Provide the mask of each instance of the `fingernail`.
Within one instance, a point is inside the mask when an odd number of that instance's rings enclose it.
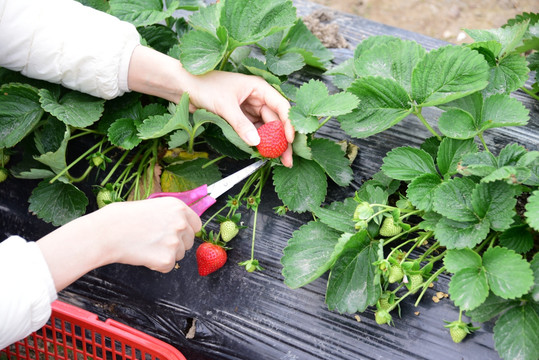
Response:
[[[252,146],[255,146],[259,144],[260,143],[260,139],[259,135],[257,131],[253,129],[254,130],[249,130],[246,134],[247,143]]]

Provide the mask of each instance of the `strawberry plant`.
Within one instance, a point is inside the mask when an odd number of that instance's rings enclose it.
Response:
[[[291,288],[302,287],[329,271],[326,298],[327,308],[343,313],[363,312],[369,307],[375,307],[375,319],[378,324],[390,324],[398,320],[391,314],[400,313],[399,302],[414,295],[416,307],[431,284],[444,272],[452,274],[449,286],[449,297],[460,310],[459,319],[446,319],[452,337],[456,343],[478,328],[461,320],[464,314],[474,322],[495,321],[494,338],[496,350],[505,359],[536,359],[539,355],[536,344],[539,339],[539,318],[537,237],[539,233],[539,151],[516,144],[509,144],[498,151],[489,148],[483,134],[491,129],[512,126],[526,126],[530,112],[511,93],[523,87],[530,73],[523,50],[537,49],[537,16],[529,14],[511,21],[499,30],[466,30],[476,42],[460,46],[448,45],[428,52],[415,42],[388,36],[372,36],[361,42],[355,50],[354,57],[328,71],[337,87],[360,98],[359,106],[351,112],[337,117],[342,129],[350,136],[360,138],[375,135],[410,117],[418,119],[433,136],[424,140],[420,148],[405,146],[394,148],[385,155],[380,171],[358,189],[354,196],[311,210],[315,218],[295,231],[283,252],[282,263],[285,282]],[[424,109],[434,107],[441,111],[435,125],[427,121],[423,115]],[[302,124],[294,123],[300,133],[310,122],[303,120]],[[296,120],[294,109],[290,119]]]
[[[512,93],[520,89],[535,98],[538,84],[524,85],[537,63],[537,14],[523,14],[497,30],[466,30],[475,41],[463,46],[447,45],[429,52],[416,42],[389,36],[372,36],[359,43],[351,59],[331,68],[332,53],[306,28],[290,0],[224,0],[206,7],[201,1],[112,0],[108,1],[81,1],[136,25],[144,44],[176,58],[194,75],[217,69],[261,76],[294,103],[288,115],[296,130],[293,168],[282,167],[278,158],[285,148],[281,139],[264,141],[276,131],[259,128],[264,142],[257,149],[246,145],[223,118],[201,109],[189,114],[189,94],[184,94],[177,105],[133,92],[108,102],[0,68],[0,177],[6,181],[38,180],[29,200],[29,210],[45,221],[58,226],[86,213],[91,200],[101,207],[113,201],[127,201],[145,198],[154,191],[183,191],[220,179],[219,160],[265,158],[269,161],[246,180],[240,190],[206,220],[198,237],[204,241],[196,253],[200,276],[210,275],[226,264],[228,249],[243,236],[240,209],[247,209],[253,216],[250,258],[238,263],[249,272],[263,270],[263,259],[255,259],[256,222],[264,187],[270,180],[282,204],[275,212],[313,213],[314,219],[294,232],[281,258],[285,283],[292,288],[302,287],[330,271],[325,299],[329,310],[353,313],[375,308],[375,321],[382,325],[396,323],[401,301],[414,296],[418,305],[428,288],[443,272],[453,273],[448,293],[460,312],[459,319],[444,319],[456,343],[477,328],[461,319],[465,315],[476,323],[495,319],[494,336],[496,348],[503,358],[537,358],[539,323],[537,233],[539,229],[539,152],[515,143],[491,150],[483,135],[491,129],[527,125],[529,112]],[[370,137],[390,128],[406,118],[417,118],[432,135],[418,148],[404,145],[387,152],[380,171],[362,185],[352,197],[325,204],[329,181],[345,188],[355,179],[350,165],[358,148],[318,136],[318,131],[334,118],[346,134],[354,138]],[[294,87],[288,77],[307,66],[324,71],[341,91],[331,94],[324,82],[313,79]],[[425,118],[424,109],[442,112],[434,125]],[[178,9],[189,13],[178,17]]]

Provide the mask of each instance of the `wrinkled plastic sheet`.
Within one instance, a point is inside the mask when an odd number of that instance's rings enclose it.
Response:
[[[255,255],[266,271],[248,273],[236,263],[250,258],[251,232],[243,230],[235,240],[226,265],[216,273],[206,277],[198,276],[194,250],[189,252],[178,268],[165,275],[142,267],[114,264],[92,271],[60,293],[60,299],[94,312],[103,318],[112,318],[158,338],[176,347],[189,359],[288,359],[499,359],[492,340],[493,322],[488,322],[459,345],[453,343],[442,320],[458,320],[458,310],[448,298],[435,303],[430,299],[439,291],[448,292],[449,277],[443,274],[426,293],[418,307],[414,306],[415,299],[408,297],[401,305],[401,318],[394,316],[394,327],[376,325],[372,307],[359,314],[341,314],[327,310],[324,300],[327,277],[323,277],[302,288],[293,290],[284,285],[280,260],[282,251],[293,232],[312,218],[307,214],[289,213],[282,217],[276,215],[272,208],[281,204],[270,186],[264,191],[258,217]],[[324,127],[321,135],[334,140],[348,139],[361,148],[353,166],[356,180],[347,188],[330,185],[326,202],[341,200],[352,195],[358,187],[378,170],[387,151],[400,145],[418,146],[429,134],[417,119],[407,118],[396,126],[368,139],[350,139],[340,128],[336,121],[331,121]],[[17,234],[35,241],[55,228],[28,213],[27,201],[34,183],[21,188],[21,182],[10,179],[0,187],[0,237]],[[416,41],[429,50],[446,43],[348,14],[339,13],[334,20],[352,48],[334,50],[336,65],[352,56],[355,45],[368,36],[382,34],[393,35]],[[529,126],[491,130],[485,134],[488,146],[496,153],[507,144],[516,142],[532,150],[539,145],[538,104],[519,91],[515,96],[532,111]],[[306,71],[293,78],[297,84],[312,78],[324,80],[332,91],[337,91],[320,72]],[[307,1],[294,1],[302,17],[321,7]],[[222,171],[226,173],[246,164],[225,163]],[[441,113],[427,109],[424,114],[428,121],[436,119]],[[242,217],[251,226],[253,216],[245,212]],[[221,200],[213,207],[218,208],[225,203]]]

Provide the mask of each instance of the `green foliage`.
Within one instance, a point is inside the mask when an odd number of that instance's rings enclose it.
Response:
[[[539,224],[538,153],[517,144],[509,144],[494,155],[486,145],[482,134],[494,128],[528,125],[529,111],[512,93],[518,89],[534,94],[523,87],[531,69],[538,69],[535,52],[529,56],[530,68],[519,52],[531,50],[537,38],[537,14],[524,14],[500,29],[466,31],[476,42],[461,46],[449,45],[428,52],[416,43],[389,36],[375,36],[365,39],[356,47],[354,57],[327,71],[337,87],[359,98],[359,105],[347,114],[337,115],[343,130],[352,137],[360,138],[374,135],[391,127],[410,115],[421,121],[433,135],[418,148],[407,146],[391,149],[383,159],[382,172],[364,183],[353,198],[311,210],[316,217],[305,228],[327,228],[326,239],[315,239],[325,244],[324,252],[317,252],[317,262],[324,265],[309,273],[309,282],[326,271],[330,272],[326,295],[327,308],[343,312],[358,312],[376,304],[378,311],[392,311],[406,297],[417,293],[417,306],[428,286],[443,270],[452,273],[449,289],[451,301],[475,321],[484,322],[498,317],[494,330],[494,340],[500,356],[507,359],[519,358],[532,359],[537,357],[538,309],[539,257],[533,254]],[[283,273],[287,285],[303,267],[296,262],[308,263],[304,252],[310,241],[299,232],[284,250]],[[299,132],[307,134],[318,127],[318,119],[310,115],[313,105],[304,100],[300,89],[297,96],[308,106],[292,108],[291,115]],[[443,110],[436,123],[441,135],[422,117],[423,108],[433,106]],[[392,182],[403,185],[405,190],[393,195]],[[389,233],[379,227],[390,221],[395,228]],[[314,83],[309,83],[309,92],[318,94]],[[308,283],[294,280],[294,288]],[[427,249],[417,249],[431,238]],[[314,157],[314,152],[305,152],[306,158]],[[386,302],[387,293],[392,294],[392,302]],[[420,254],[411,259],[412,249]],[[397,279],[394,274],[397,267],[401,273]],[[306,147],[298,140],[298,150]],[[439,270],[432,272],[437,261]]]

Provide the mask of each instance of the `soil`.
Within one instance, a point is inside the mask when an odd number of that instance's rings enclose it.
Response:
[[[539,12],[539,1],[535,0],[408,0],[404,1],[386,0],[312,0],[313,2],[321,4],[342,12],[351,13],[374,21],[401,28],[457,44],[472,41],[461,29],[491,29],[500,27],[516,15],[525,12]],[[342,44],[337,43],[334,47],[343,47]],[[339,31],[328,27],[327,31]]]

